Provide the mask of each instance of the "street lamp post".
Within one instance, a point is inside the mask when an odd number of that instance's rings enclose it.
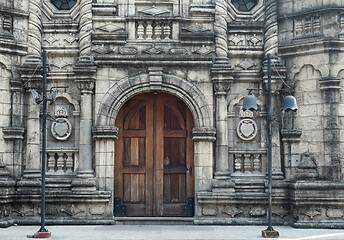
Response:
[[[43,108],[42,131],[42,167],[41,172],[42,170],[41,191],[41,227],[38,232],[34,233],[34,238],[50,238],[52,233],[45,229],[45,183],[46,161],[46,131],[47,109],[47,101],[55,102],[55,100],[57,91],[55,89],[52,93],[50,98],[47,98],[47,92],[46,88],[47,80],[47,55],[46,50],[43,50],[43,96],[41,97],[35,90],[31,90],[32,95],[35,100],[37,104],[43,103]]]
[[[266,105],[267,111],[267,121],[268,143],[267,150],[268,172],[268,212],[267,216],[268,220],[268,228],[262,231],[262,236],[265,238],[279,238],[279,232],[273,229],[272,224],[272,127],[271,123],[272,117],[272,102],[271,79],[271,55],[267,53],[268,67],[268,86],[267,107]],[[297,111],[297,106],[296,101],[294,97],[290,95],[283,98],[282,111]],[[256,100],[253,95],[249,95],[244,97],[243,110],[249,110],[253,111],[258,109],[257,108]]]

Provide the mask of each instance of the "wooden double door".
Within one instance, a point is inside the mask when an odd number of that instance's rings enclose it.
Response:
[[[118,138],[115,143],[115,198],[120,198],[122,203],[127,209],[126,216],[183,216],[182,209],[194,195],[194,185],[193,144],[191,131],[193,127],[193,120],[190,112],[186,105],[178,98],[168,94],[160,93],[146,93],[135,96],[126,103],[119,112],[115,123],[119,130]]]

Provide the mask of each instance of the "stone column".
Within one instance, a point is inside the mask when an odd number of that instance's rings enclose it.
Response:
[[[92,0],[81,0],[80,3],[80,12],[79,33],[79,46],[80,56],[89,56],[91,53],[91,42],[92,22]]]
[[[227,1],[225,0],[216,0],[215,3],[215,20],[214,24],[215,40],[215,51],[216,55],[215,62],[213,68],[215,67],[226,68],[230,68],[230,67],[228,60],[228,43],[227,41],[228,37],[227,32],[227,28],[228,24],[227,19],[228,14],[227,13]]]
[[[42,1],[40,0],[30,0],[29,5],[29,11],[30,13],[29,17],[28,30],[28,59],[30,59],[32,55],[33,56],[39,56],[41,55],[42,41],[42,24],[41,19]]]
[[[276,57],[271,59],[272,64],[271,69],[272,67],[271,82],[271,90],[272,94],[271,107],[272,117],[271,121],[272,155],[272,178],[276,180],[279,179],[284,179],[283,174],[281,168],[281,148],[280,139],[281,119],[280,98],[279,91],[283,83],[281,78],[285,75],[286,70],[284,66],[278,61]],[[268,89],[267,61],[265,61],[263,65],[263,75],[264,73],[263,81],[264,89]]]
[[[341,128],[341,124],[339,120],[340,95],[341,83],[341,77],[328,77],[320,80],[319,82],[322,93],[324,105],[323,106],[324,112],[322,129],[324,134],[324,153],[325,159],[326,179],[334,181],[338,181],[342,180],[342,167],[341,160],[342,156],[340,132]]]
[[[265,55],[266,57],[268,53],[270,53],[272,57],[277,56],[278,52],[278,32],[277,11],[277,1],[275,0],[266,0],[264,1],[265,11],[264,32],[264,37],[265,39],[264,44],[264,48]]]
[[[17,183],[19,191],[23,190],[34,191],[40,191],[41,165],[41,136],[40,113],[40,105],[37,104],[31,95],[30,89],[34,89],[39,91],[43,76],[42,75],[42,68],[41,57],[38,55],[31,55],[23,65],[20,70],[21,70],[21,77],[24,84],[24,88],[27,90],[25,98],[27,102],[26,134],[26,142],[25,167],[22,180]]]
[[[74,70],[76,77],[75,81],[81,93],[81,98],[80,102],[81,106],[80,127],[79,152],[79,168],[78,170],[77,179],[73,180],[73,191],[91,191],[95,190],[95,184],[93,164],[92,133],[93,101],[93,94],[95,82],[95,75],[96,69],[92,61],[87,57],[81,57]]]
[[[228,92],[230,88],[231,81],[225,80],[217,80],[213,82],[214,86],[216,106],[216,150],[215,154],[216,162],[216,168],[215,175],[213,183],[213,191],[226,192],[234,192],[234,183],[230,179],[229,165],[228,152],[228,126],[227,101],[226,97]]]
[[[192,130],[194,145],[194,152],[195,174],[195,192],[207,191],[211,191],[212,187],[213,171],[213,143],[215,140],[216,129],[209,127],[210,128],[202,127],[196,127]]]
[[[22,151],[24,135],[25,130],[23,126],[23,102],[22,85],[22,81],[19,79],[11,79],[11,110],[10,123],[8,127],[3,127],[3,136],[5,140],[9,141],[13,141],[13,162],[10,164],[13,164],[13,168],[12,177],[17,178],[21,178],[22,169],[23,151]]]

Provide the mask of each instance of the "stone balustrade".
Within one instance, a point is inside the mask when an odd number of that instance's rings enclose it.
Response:
[[[78,151],[73,149],[47,149],[47,165],[46,163],[47,169],[46,168],[47,174],[56,175],[61,175],[65,176],[70,175],[74,175],[77,167]]]
[[[233,167],[232,174],[233,176],[237,176],[246,175],[244,176],[253,175],[264,175],[266,171],[266,151],[241,150],[239,151],[230,151],[230,157],[229,155],[230,161],[234,162],[233,163],[232,165]]]
[[[171,21],[161,20],[149,20],[145,21],[137,21],[136,24],[136,39],[139,40],[170,40],[172,35],[172,23]]]

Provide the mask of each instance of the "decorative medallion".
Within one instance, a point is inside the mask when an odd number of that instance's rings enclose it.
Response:
[[[151,55],[157,55],[163,52],[163,49],[159,48],[156,48],[153,44],[150,48],[143,50],[143,54],[144,53]]]
[[[303,214],[311,218],[312,219],[316,216],[321,215],[321,212],[314,209],[310,209],[310,210]]]
[[[189,32],[203,32],[210,31],[210,29],[203,26],[204,25],[199,24],[195,24],[184,28],[182,29]]]
[[[77,1],[75,0],[51,0],[51,3],[59,10],[69,10],[73,7],[74,7]]]
[[[239,138],[246,141],[249,141],[256,137],[257,133],[257,125],[254,120],[250,119],[242,119],[239,123],[237,127],[237,133]]]
[[[244,12],[246,12],[251,11],[253,7],[257,5],[257,0],[232,0],[231,2],[237,10]]]
[[[67,110],[63,109],[59,109],[55,111],[55,114],[56,120],[52,123],[51,130],[52,135],[58,140],[64,141],[68,139],[71,134],[72,130],[72,126],[71,122],[67,119],[68,115],[68,114]]]
[[[49,37],[45,38],[44,37],[44,41],[47,41],[50,45],[59,40],[52,35],[54,34],[50,34]]]
[[[330,218],[342,218],[343,216],[344,215],[342,210],[340,209],[328,209],[326,213],[326,215]]]
[[[107,23],[101,26],[96,28],[96,29],[106,32],[115,32],[120,30],[124,30],[124,27],[113,23],[112,22],[108,22],[110,23]]]
[[[202,46],[202,47],[198,49],[193,51],[193,52],[204,56],[212,53],[213,51],[213,49],[209,47]]]
[[[228,40],[231,42],[235,45],[239,45],[240,42],[243,42],[243,39],[238,37],[238,34],[234,34],[234,37]]]
[[[123,55],[136,55],[138,51],[137,48],[133,47],[122,47],[119,49],[119,53]]]
[[[258,208],[254,208],[249,211],[250,216],[256,217],[261,216],[267,215],[266,214],[266,210],[265,208],[257,207]]]
[[[169,54],[174,55],[186,55],[187,53],[187,49],[183,48],[171,48],[168,52]]]
[[[257,34],[254,34],[253,37],[252,37],[247,41],[253,44],[255,46],[260,42],[263,40],[259,38],[255,35]]]
[[[71,44],[75,41],[77,40],[72,34],[71,32],[70,35],[64,39],[64,40],[70,44]]]

